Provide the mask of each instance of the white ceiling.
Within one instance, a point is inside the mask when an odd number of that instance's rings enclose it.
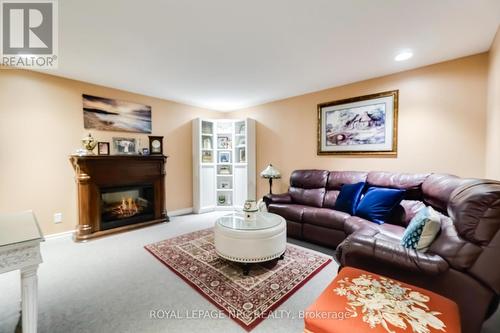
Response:
[[[500,22],[500,0],[246,0],[59,0],[59,68],[53,74],[217,110],[232,110],[447,60],[487,51]],[[406,62],[399,63],[392,60],[398,51],[407,48],[413,49],[414,57]]]

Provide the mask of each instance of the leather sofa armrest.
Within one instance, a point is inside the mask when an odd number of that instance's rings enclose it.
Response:
[[[335,260],[342,266],[349,266],[360,267],[359,263],[368,262],[380,264],[398,269],[432,275],[437,275],[449,270],[449,264],[441,256],[431,253],[423,253],[412,249],[408,249],[402,246],[397,242],[382,238],[377,238],[377,234],[373,235],[368,233],[357,232],[346,238],[337,248]]]
[[[292,198],[289,193],[283,193],[281,194],[268,194],[263,197],[263,199],[266,204],[266,206],[268,206],[273,203],[276,203],[289,204],[293,203]]]

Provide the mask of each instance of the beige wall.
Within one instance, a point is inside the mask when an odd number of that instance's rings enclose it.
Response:
[[[164,135],[164,150],[170,157],[167,164],[166,191],[168,211],[192,207],[191,120],[197,117],[220,117],[219,113],[198,108],[85,83],[27,71],[2,69],[0,76],[0,211],[5,212],[33,209],[39,220],[44,233],[51,234],[74,229],[77,222],[76,193],[73,171],[67,156],[81,146],[80,139],[88,132],[83,128],[82,93],[143,103],[152,106],[153,135]],[[100,141],[110,141],[112,136],[123,136],[140,138],[142,146],[147,147],[148,143],[147,135],[140,135],[116,132],[106,132],[90,131]],[[53,224],[52,219],[55,212],[63,212],[63,224]]]
[[[257,171],[262,170],[270,161],[283,172],[283,179],[275,183],[276,192],[286,190],[291,171],[300,168],[320,168],[340,170],[379,170],[417,172],[448,172],[462,176],[483,177],[486,169],[486,96],[488,72],[488,61],[492,59],[485,53],[409,71],[304,95],[225,114],[85,83],[32,72],[0,69],[0,206],[0,211],[16,211],[30,209],[35,211],[46,235],[73,229],[76,224],[76,188],[73,178],[73,172],[67,156],[80,146],[80,139],[84,135],[81,93],[151,104],[153,111],[153,135],[165,135],[165,151],[170,157],[167,168],[167,209],[172,210],[191,208],[192,199],[191,120],[197,117],[250,117],[257,120]],[[316,108],[318,103],[394,89],[400,90],[398,150],[398,158],[316,156]],[[141,139],[142,145],[147,145],[147,135],[92,131],[93,135],[100,141],[110,141],[112,136],[130,135]],[[268,192],[267,182],[258,179],[258,196]],[[52,218],[55,212],[63,212],[63,224],[53,224]],[[496,61],[494,65],[498,74],[498,51],[494,51]],[[499,119],[497,87],[496,92],[496,113]]]
[[[488,113],[487,124],[488,128],[487,132],[486,167],[486,176],[490,178],[500,179],[500,27],[499,27],[489,53],[488,93],[487,106]]]
[[[383,77],[291,98],[230,113],[231,117],[241,117],[248,116],[257,120],[257,171],[261,170],[271,161],[283,174],[283,179],[275,183],[275,192],[287,190],[289,176],[292,170],[302,168],[321,168],[333,170],[379,170],[409,172],[446,172],[468,177],[483,177],[485,172],[486,88],[487,82],[488,54],[485,53]],[[397,158],[316,156],[317,104],[330,101],[395,89],[399,89],[399,119],[398,152]],[[259,196],[268,192],[268,184],[260,178],[257,192]]]

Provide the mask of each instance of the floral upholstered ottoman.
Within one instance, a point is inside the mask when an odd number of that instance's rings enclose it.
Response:
[[[454,302],[433,292],[358,269],[347,267],[342,269],[338,275],[313,304],[304,312],[305,332],[312,333],[417,333],[429,333],[438,332],[461,333],[460,326],[459,309]]]

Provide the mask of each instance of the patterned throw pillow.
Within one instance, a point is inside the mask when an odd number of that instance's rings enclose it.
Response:
[[[436,237],[440,230],[441,224],[440,216],[432,207],[428,206],[429,207],[422,208],[412,219],[405,231],[400,244],[406,248],[415,249],[422,252],[426,252]]]

